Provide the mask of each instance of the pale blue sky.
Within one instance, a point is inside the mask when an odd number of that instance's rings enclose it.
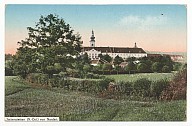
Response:
[[[187,19],[186,15],[187,11],[186,7],[183,5],[112,5],[108,5],[6,5],[5,15],[6,45],[6,51],[11,50],[9,45],[13,45],[12,49],[16,48],[15,43],[20,40],[24,39],[27,34],[26,26],[34,27],[36,22],[37,22],[41,15],[56,14],[60,17],[64,19],[75,31],[80,33],[84,42],[84,45],[89,46],[89,38],[91,34],[92,28],[95,32],[96,40],[96,46],[124,46],[128,47],[133,46],[134,42],[138,43],[141,48],[142,46],[145,50],[158,51],[186,51],[186,39]],[[157,47],[157,43],[161,43],[158,48]]]

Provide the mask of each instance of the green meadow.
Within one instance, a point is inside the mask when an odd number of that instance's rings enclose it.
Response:
[[[114,78],[116,82],[117,81],[135,81],[142,78],[145,78],[151,81],[155,81],[163,79],[171,80],[174,76],[175,73],[174,72],[172,73],[146,73],[130,74],[126,74],[110,75],[105,75],[110,78]]]
[[[166,102],[158,101],[151,101],[145,102],[123,99],[125,100],[104,99],[88,93],[75,91],[67,91],[61,88],[54,88],[40,87],[36,85],[32,85],[21,81],[18,77],[14,76],[11,77],[7,76],[5,78],[5,117],[11,117],[15,116],[20,117],[31,117],[38,116],[55,117],[59,117],[61,121],[186,121],[186,100],[182,100]]]

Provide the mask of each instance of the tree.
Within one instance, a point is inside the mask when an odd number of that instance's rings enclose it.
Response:
[[[165,55],[161,58],[161,62],[163,66],[167,65],[170,69],[172,72],[173,68],[173,61],[172,61],[170,56],[169,55]]]
[[[10,54],[5,54],[5,76],[13,76],[14,75],[13,72],[13,66],[12,57],[14,57]]]
[[[136,57],[130,57],[126,59],[126,62],[132,62],[136,60]]]
[[[118,65],[115,65],[114,69],[118,72],[116,73],[119,74],[119,72],[121,69],[122,68]]]
[[[117,55],[114,59],[113,63],[116,65],[118,65],[122,63],[124,61],[122,57],[120,57]]]
[[[91,71],[91,66],[89,64],[85,64],[83,67],[84,74],[86,74]]]
[[[90,64],[91,63],[91,59],[89,58],[87,53],[84,54],[79,56],[79,59],[78,57],[77,62],[80,62],[84,64]]]
[[[125,66],[124,70],[125,68],[125,71],[130,73],[131,71],[135,71],[136,69],[136,65],[132,62],[128,62],[128,64],[129,65]]]
[[[100,65],[95,65],[97,66],[93,66],[92,72],[95,73],[97,73],[98,74],[100,70],[101,70]]]
[[[161,72],[162,68],[162,67],[161,63],[157,62],[156,62],[152,64],[151,68],[153,72]]]
[[[162,72],[166,73],[170,73],[171,71],[170,67],[166,65],[164,67],[163,65]]]
[[[101,52],[100,54],[98,54],[99,59],[100,58],[103,58],[103,56]]]
[[[106,61],[110,63],[112,61],[112,57],[111,57],[107,54],[102,57],[102,58]]]
[[[25,78],[28,73],[32,72],[36,72],[47,73],[50,69],[53,73],[51,66],[54,66],[55,62],[60,64],[62,68],[60,70],[65,72],[67,67],[68,68],[72,67],[72,63],[75,62],[75,58],[78,56],[80,51],[81,51],[81,47],[82,43],[80,35],[78,33],[76,34],[72,33],[75,31],[70,27],[70,25],[65,23],[63,19],[58,17],[57,15],[50,14],[45,17],[43,16],[40,17],[39,22],[37,22],[35,28],[30,27],[26,28],[28,29],[28,38],[17,43],[20,45],[20,46],[17,53],[16,52],[17,58],[15,58],[15,72],[20,76],[22,72],[22,77]],[[32,67],[32,71],[28,70],[28,66]],[[19,64],[24,67],[19,68],[18,64]],[[25,61],[27,56],[29,61]],[[34,65],[35,63],[35,67],[33,67]]]
[[[103,71],[107,71],[111,72],[112,68],[112,65],[109,63],[105,63],[104,65],[103,63],[102,69]]]
[[[101,53],[97,56],[99,57],[101,62],[104,63],[108,63],[106,62],[110,63],[112,60],[112,56],[111,58],[108,54],[104,55],[101,54]]]
[[[137,66],[137,67],[138,72],[145,73],[143,72],[148,72],[148,68],[146,64],[144,63],[139,63]]]
[[[173,67],[174,72],[175,71],[179,71],[182,66],[182,63],[176,62],[174,62]]]
[[[28,75],[27,74],[34,72],[37,72],[34,70],[38,67],[37,66],[35,63],[37,62],[34,62],[35,58],[32,58],[35,56],[31,54],[34,54],[34,49],[31,49],[27,47],[25,48],[19,48],[16,54],[16,55],[13,56],[13,61],[12,59],[13,67],[13,71],[15,75],[19,75],[20,77],[24,78]]]
[[[12,56],[13,58],[12,54],[5,54],[5,60],[12,60]]]

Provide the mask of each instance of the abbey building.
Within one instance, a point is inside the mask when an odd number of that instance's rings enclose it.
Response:
[[[90,38],[90,46],[88,47],[83,47],[82,51],[83,53],[87,53],[89,57],[90,59],[91,57],[91,60],[99,59],[99,54],[105,55],[107,54],[113,58],[115,58],[118,54],[118,56],[124,58],[122,59],[126,59],[130,57],[134,57],[138,58],[143,57],[147,57],[147,53],[141,48],[138,48],[136,44],[136,42],[134,47],[96,47],[95,44],[95,39],[94,32],[92,29],[92,34]]]

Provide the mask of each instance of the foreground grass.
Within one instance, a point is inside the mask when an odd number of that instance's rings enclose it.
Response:
[[[6,77],[6,82],[5,86],[7,90],[5,90],[6,94],[5,99],[5,116],[49,116],[60,117],[60,120],[65,121],[63,120],[84,121],[181,121],[186,120],[186,101],[182,100],[181,101],[161,102],[144,102],[136,101],[122,100],[104,99],[98,98],[90,94],[79,92],[69,92],[64,90],[60,88],[46,89],[42,89],[38,87],[31,86],[24,83],[20,83],[15,77]]]
[[[136,74],[127,74],[111,75],[105,75],[110,78],[114,78],[116,82],[121,81],[136,81],[137,79],[146,78],[150,80],[151,81],[155,81],[163,79],[166,79],[171,80],[173,78],[174,74],[175,73],[140,73]]]
[[[8,95],[16,93],[23,90],[27,88],[30,88],[30,86],[18,80],[20,79],[17,77],[10,76],[6,76],[5,79],[5,95]]]

